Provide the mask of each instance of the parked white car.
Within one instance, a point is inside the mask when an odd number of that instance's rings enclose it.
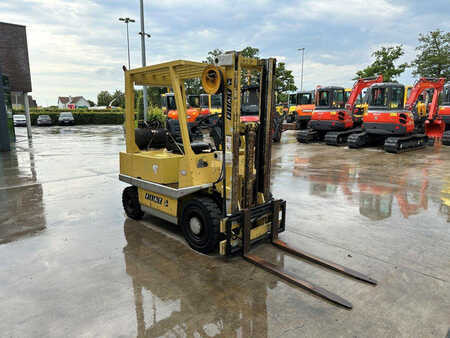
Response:
[[[13,115],[13,120],[14,126],[26,126],[26,119],[25,115]]]

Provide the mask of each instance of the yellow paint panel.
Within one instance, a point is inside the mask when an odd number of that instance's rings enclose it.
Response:
[[[177,216],[177,207],[178,205],[177,200],[161,194],[156,193],[139,188],[138,187],[139,201],[140,203],[146,206],[163,212],[172,216]]]
[[[398,115],[395,113],[390,113],[390,116],[394,117]]]
[[[251,229],[250,234],[250,239],[252,240],[256,238],[258,238],[268,232],[269,228],[269,224],[267,223],[260,226]]]
[[[176,154],[174,154],[164,149],[157,150],[145,151],[138,153],[120,153],[120,173],[133,177],[142,179],[161,184],[176,183],[178,180],[178,169],[180,160],[183,156]]]

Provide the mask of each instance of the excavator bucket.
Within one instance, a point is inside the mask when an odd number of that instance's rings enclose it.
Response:
[[[427,120],[425,124],[425,132],[428,137],[435,139],[442,139],[445,129],[445,123],[441,120]]]

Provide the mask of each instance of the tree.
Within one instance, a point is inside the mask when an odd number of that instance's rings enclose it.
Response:
[[[398,76],[405,71],[409,64],[405,63],[396,66],[395,63],[404,53],[402,44],[397,46],[389,47],[382,47],[378,50],[371,54],[375,57],[375,61],[370,65],[364,69],[357,72],[354,80],[361,78],[374,76],[382,74],[385,82],[389,82],[394,80],[394,78]]]
[[[285,67],[285,63],[279,63],[275,72],[276,80],[276,90],[279,101],[283,100],[287,100],[285,92],[295,90],[297,89],[294,82],[294,78],[291,70],[287,70]],[[241,83],[244,85],[250,84],[255,85],[259,84],[259,80],[257,72],[251,72],[243,71],[241,75]],[[241,55],[248,57],[253,57],[257,58],[259,55],[259,49],[250,46],[247,46],[241,51]],[[215,58],[224,52],[220,49],[216,49],[209,51],[205,62],[210,63],[214,63]]]
[[[115,106],[123,108],[125,108],[125,97],[123,92],[117,89],[111,97],[111,99],[108,103],[108,106],[112,101],[112,105]]]
[[[112,99],[112,95],[107,91],[101,91],[97,96],[97,104],[100,106],[108,106]]]
[[[95,102],[94,102],[91,100],[87,100],[90,106],[91,107],[95,106]]]
[[[143,90],[141,89],[135,91],[135,104],[136,110],[138,113],[138,119],[143,121],[144,117]]]
[[[167,88],[165,87],[153,87],[149,86],[148,88],[147,86],[147,95],[149,106],[160,106],[161,104],[161,94],[167,93]]]
[[[282,102],[287,101],[287,96],[286,92],[298,90],[296,86],[295,87],[294,77],[291,70],[287,70],[285,67],[285,63],[281,62],[277,64],[275,72],[275,85],[277,96],[278,102]]]
[[[413,70],[412,74],[416,76],[425,77],[444,77],[449,79],[450,75],[450,32],[443,32],[438,29],[436,31],[432,31],[425,35],[419,33],[419,45],[415,48],[418,53],[415,60],[412,63]]]
[[[214,64],[215,62],[215,58],[220,55],[223,54],[223,50],[219,49],[214,49],[213,51],[209,51],[208,54],[207,58],[206,56],[206,61],[204,61],[205,63]]]
[[[192,79],[188,79],[184,81],[185,87],[186,95],[198,95],[203,92],[202,89],[201,84],[201,80],[198,78],[194,78]]]

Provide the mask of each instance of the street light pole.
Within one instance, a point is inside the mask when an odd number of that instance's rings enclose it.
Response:
[[[129,38],[129,30],[128,26],[129,22],[135,23],[135,20],[127,17],[125,18],[119,18],[119,21],[123,21],[126,25],[127,33],[127,41],[128,59],[128,69],[130,69],[131,68],[130,63],[130,55]]]
[[[141,42],[142,62],[142,66],[145,67],[146,65],[146,55],[145,38],[148,37],[150,38],[152,36],[149,34],[145,33],[144,16],[144,5],[143,0],[140,0],[140,16],[141,30],[138,35],[141,35]],[[148,106],[147,99],[147,87],[143,85],[143,98],[144,116],[144,120],[147,121]]]
[[[301,68],[301,89],[300,89],[302,92],[303,88],[303,72],[304,58],[304,54],[305,48],[299,48],[298,51],[302,51]]]

